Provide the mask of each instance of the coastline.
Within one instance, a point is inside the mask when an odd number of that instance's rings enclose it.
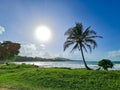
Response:
[[[84,61],[54,61],[56,62],[52,61],[46,61],[48,62],[44,61],[28,61],[24,62],[15,62],[15,64],[23,64],[21,63],[36,65],[42,67],[48,68],[53,67],[64,68],[64,67],[73,69],[80,68],[85,68],[83,62]],[[97,61],[87,61],[88,66],[94,69],[97,69],[98,68]],[[120,70],[120,62],[118,61],[114,61],[117,62],[117,63],[112,62],[114,63],[114,67],[111,69],[108,70]]]

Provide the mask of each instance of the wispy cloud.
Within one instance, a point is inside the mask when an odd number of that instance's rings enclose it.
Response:
[[[108,54],[108,58],[112,59],[113,60],[120,60],[120,50],[115,50],[117,51],[109,51]]]
[[[42,49],[46,49],[44,44],[40,44],[40,46]]]
[[[64,51],[66,52],[57,53],[59,54],[54,54],[54,57],[61,57],[70,59],[77,60],[82,60],[80,53],[81,52],[77,52],[77,51],[73,53],[68,52],[70,51]]]
[[[4,34],[2,33],[5,32],[5,28],[2,26],[0,26],[0,34]]]
[[[34,57],[37,52],[36,50],[37,50],[35,45],[33,44],[23,44],[21,45],[20,54],[18,55],[25,56],[29,56]]]
[[[70,58],[73,56],[71,54],[66,52],[60,53],[55,53],[49,52],[45,49],[45,45],[44,44],[40,44],[40,46],[38,46],[34,44],[30,43],[25,43],[27,44],[21,44],[20,54],[18,54],[22,56],[35,57],[39,57],[46,58],[50,58],[61,57]]]
[[[45,51],[45,45],[44,44],[40,44],[40,47],[38,47],[34,44],[30,43],[25,43],[27,44],[21,44],[20,54],[19,55],[23,56],[34,57],[38,57],[47,58],[51,58],[52,56],[49,52]]]

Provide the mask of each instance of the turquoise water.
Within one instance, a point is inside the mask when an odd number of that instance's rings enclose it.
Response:
[[[44,67],[61,67],[74,68],[85,68],[83,62],[84,61],[57,61],[51,62],[53,61],[46,61],[48,62],[44,61],[39,61],[35,62],[14,62],[18,64],[24,63],[28,64],[32,64]],[[98,68],[98,64],[97,66],[98,61],[87,61],[87,65],[92,68],[94,69]],[[114,70],[120,70],[120,61],[113,61],[114,65],[115,66],[111,69]]]

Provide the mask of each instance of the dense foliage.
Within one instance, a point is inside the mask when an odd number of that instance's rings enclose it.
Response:
[[[106,59],[102,59],[102,60],[98,62],[98,66],[102,67],[104,70],[108,70],[108,68],[113,68],[114,64],[110,61],[112,60]]]
[[[120,86],[120,71],[105,71],[101,70],[101,71],[94,70],[88,71],[90,70],[81,69],[77,69],[69,70],[71,69],[53,68],[37,68],[36,66],[32,65],[27,65],[23,64],[21,65],[17,65],[11,64],[13,65],[1,65],[0,68],[0,86],[10,88],[16,90],[119,90]]]
[[[11,60],[16,56],[19,54],[20,44],[19,43],[15,43],[10,41],[3,41],[5,42],[1,42],[0,45],[0,60]]]
[[[50,59],[38,57],[33,57],[21,56],[17,56],[16,59],[16,61],[72,61],[72,60],[64,58],[59,57],[53,58],[48,58]]]

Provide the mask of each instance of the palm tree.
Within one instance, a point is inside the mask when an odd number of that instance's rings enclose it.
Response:
[[[83,31],[83,27],[82,23],[76,23],[76,26],[71,28],[66,31],[64,35],[68,36],[67,37],[66,41],[64,43],[64,52],[70,45],[74,45],[71,51],[72,52],[77,49],[80,51],[81,51],[82,58],[85,66],[86,68],[86,69],[90,70],[92,69],[88,67],[84,57],[83,48],[87,53],[87,47],[90,51],[90,52],[97,47],[97,44],[95,40],[93,39],[96,38],[102,38],[102,36],[98,36],[96,32],[95,31],[90,29],[90,27],[89,27],[84,30]]]

